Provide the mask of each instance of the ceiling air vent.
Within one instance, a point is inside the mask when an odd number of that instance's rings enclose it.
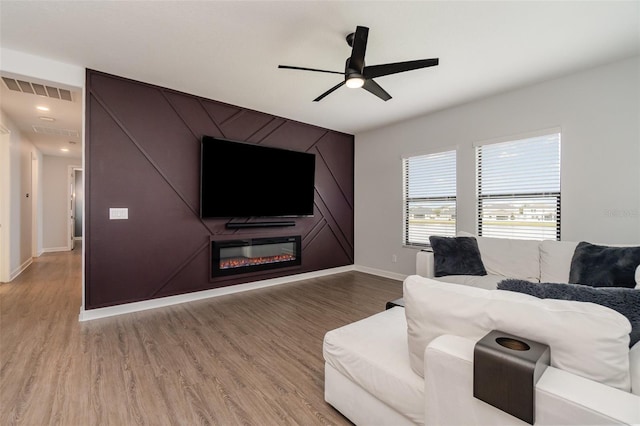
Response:
[[[60,129],[42,126],[35,126],[34,124],[33,129],[35,133],[44,134],[52,136],[76,137],[80,137],[79,131],[75,130],[64,129]]]
[[[32,94],[58,99],[69,101],[73,101],[71,91],[64,89],[44,85],[6,77],[1,77],[8,89],[15,91]]]

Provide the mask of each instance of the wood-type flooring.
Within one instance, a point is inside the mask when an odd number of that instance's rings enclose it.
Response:
[[[402,296],[401,282],[358,272],[348,272],[131,314],[85,322],[78,321],[81,298],[81,260],[80,249],[71,252],[49,253],[35,259],[33,264],[11,283],[0,284],[0,425],[11,425],[84,425],[346,425],[350,422],[323,400],[324,375],[321,339],[327,331],[384,310],[385,302]]]

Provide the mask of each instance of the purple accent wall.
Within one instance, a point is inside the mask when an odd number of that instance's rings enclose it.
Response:
[[[85,310],[145,300],[353,264],[354,257],[353,192],[354,136],[95,71],[87,70],[86,127],[86,221]],[[314,217],[294,218],[295,227],[226,229],[227,220],[199,218],[199,189],[200,141],[202,134],[308,152],[316,154]],[[302,235],[302,265],[276,270],[257,272],[240,276],[210,278],[210,237],[220,240],[286,235]],[[129,220],[109,220],[109,207],[128,207]],[[235,218],[234,222],[253,219]]]

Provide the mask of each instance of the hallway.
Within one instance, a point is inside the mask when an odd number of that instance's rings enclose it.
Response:
[[[12,282],[0,285],[0,423],[4,425],[15,424],[35,425],[43,424],[43,420],[64,425],[75,425],[86,424],[86,419],[77,416],[87,412],[88,406],[88,383],[89,363],[86,354],[86,332],[77,321],[81,303],[81,243],[73,251],[46,254],[34,259],[33,264]]]

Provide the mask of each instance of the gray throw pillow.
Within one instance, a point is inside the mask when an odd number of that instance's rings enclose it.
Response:
[[[483,264],[476,239],[473,237],[450,237],[430,236],[429,239],[434,255],[434,273],[435,277],[440,277],[450,275],[474,275],[479,276],[488,275]]]
[[[569,283],[581,284],[596,287],[621,287],[632,288],[636,287],[635,276],[635,271],[640,263],[640,247],[615,247],[595,245],[587,242],[580,242],[576,248],[571,263],[570,270]]]
[[[575,284],[553,283],[533,283],[528,281],[513,279],[507,279],[498,283],[497,288],[501,290],[505,290],[523,293],[544,299],[554,299],[578,301],[596,303],[614,310],[622,314],[630,321],[632,328],[630,335],[630,347],[640,340],[640,289],[616,288],[597,288]]]

